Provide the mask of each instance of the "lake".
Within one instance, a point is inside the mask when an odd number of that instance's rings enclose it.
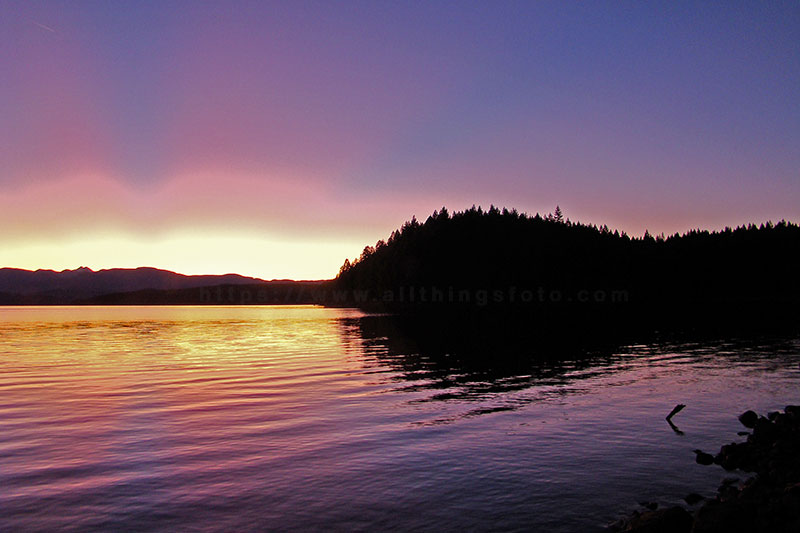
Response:
[[[721,444],[742,439],[736,415],[749,408],[762,413],[800,402],[800,338],[784,337],[668,342],[579,349],[533,360],[524,348],[497,346],[478,357],[421,348],[427,345],[399,330],[391,319],[347,308],[254,307],[68,307],[0,308],[0,530],[149,530],[226,531],[247,530],[598,531],[645,499],[676,505],[690,491],[712,496],[726,471],[694,464],[694,448],[716,453]],[[663,419],[678,402],[688,406],[673,419],[683,434],[673,431]]]

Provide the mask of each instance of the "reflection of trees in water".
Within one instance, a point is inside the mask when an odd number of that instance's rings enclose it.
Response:
[[[497,335],[487,331],[455,334],[450,325],[436,322],[412,322],[384,316],[366,316],[357,321],[362,344],[362,357],[366,366],[376,370],[389,369],[388,379],[397,383],[396,391],[425,393],[412,402],[481,402],[478,406],[459,417],[516,409],[545,396],[561,396],[575,391],[571,385],[580,380],[604,373],[615,360],[615,346],[597,342],[595,346],[555,339],[534,341],[526,336]],[[538,388],[535,394],[523,394],[534,386]]]
[[[696,334],[691,338],[674,337],[655,343],[636,347],[637,352],[648,356],[648,364],[668,364],[677,365],[689,362],[699,368],[731,365],[761,373],[790,369],[800,372],[800,333],[787,331],[781,334],[757,335],[721,338]]]
[[[451,324],[430,319],[412,321],[385,316],[367,316],[341,324],[349,337],[357,332],[360,356],[366,366],[377,373],[386,372],[386,380],[397,383],[395,391],[422,393],[411,402],[471,402],[480,404],[457,417],[462,418],[493,412],[517,409],[532,402],[555,399],[582,392],[584,380],[643,366],[672,366],[678,371],[687,363],[700,368],[732,364],[752,367],[757,372],[800,364],[800,341],[795,337],[765,337],[720,340],[712,337],[649,339],[637,345],[628,337],[615,338],[587,330],[582,336],[563,331],[548,335],[508,334],[508,328],[498,331],[476,328],[458,328]],[[453,418],[444,418],[434,422],[448,422]],[[618,385],[627,383],[623,378]]]

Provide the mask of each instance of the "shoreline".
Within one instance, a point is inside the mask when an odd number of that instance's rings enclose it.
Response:
[[[684,499],[688,505],[695,507],[691,512],[681,505],[660,509],[654,504],[644,511],[635,511],[607,527],[608,532],[656,533],[660,532],[681,533],[752,532],[775,533],[800,531],[800,405],[787,405],[783,412],[777,411],[761,416],[750,410],[741,414],[738,419],[748,431],[739,431],[738,436],[746,436],[745,442],[733,442],[723,445],[716,455],[695,449],[696,462],[702,465],[723,467],[725,471],[749,474],[743,482],[733,477],[725,479],[718,489],[715,497],[707,499],[695,493],[688,494]]]

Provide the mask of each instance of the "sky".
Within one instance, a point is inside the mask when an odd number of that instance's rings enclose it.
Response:
[[[559,205],[569,219],[621,229],[632,235],[669,233],[783,219],[800,221],[800,2],[776,2],[351,1],[215,2],[0,1],[0,266],[56,269],[152,266],[192,274],[233,272],[265,278],[321,279],[333,277],[346,257],[353,258],[414,215],[421,219],[444,205],[453,210],[492,204],[544,215]]]

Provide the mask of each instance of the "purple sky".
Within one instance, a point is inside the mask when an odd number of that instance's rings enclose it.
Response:
[[[570,219],[612,226],[635,234],[672,232],[781,219],[800,220],[800,5],[796,2],[360,2],[0,2],[0,233],[0,266],[59,268],[151,265],[193,273],[237,272],[265,277],[331,277],[344,259],[385,236],[413,214],[423,218],[443,205],[455,210],[492,203],[531,212],[551,212],[558,203]]]

